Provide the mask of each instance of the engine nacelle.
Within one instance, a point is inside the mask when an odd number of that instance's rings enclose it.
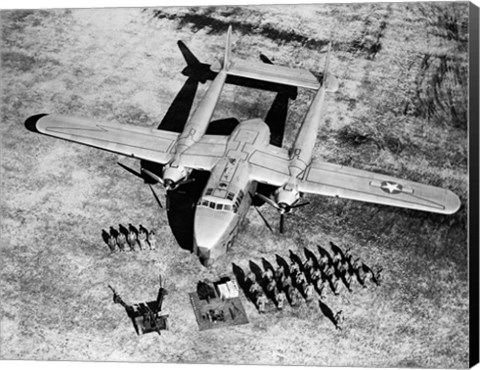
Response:
[[[300,194],[298,190],[298,186],[295,184],[287,183],[280,188],[275,191],[275,199],[277,204],[284,209],[285,213],[290,211],[290,207],[300,199]]]
[[[167,190],[174,190],[179,182],[184,179],[187,178],[190,173],[190,171],[185,168],[179,161],[175,160],[168,164],[164,167],[163,176],[164,185]]]

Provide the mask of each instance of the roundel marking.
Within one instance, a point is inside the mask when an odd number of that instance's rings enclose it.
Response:
[[[385,192],[391,194],[397,194],[402,193],[403,189],[403,187],[401,184],[390,181],[382,181],[380,188]]]

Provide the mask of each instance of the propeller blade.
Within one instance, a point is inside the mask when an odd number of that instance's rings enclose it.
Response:
[[[141,178],[143,180],[144,178],[142,174],[140,172],[136,171],[120,162],[118,162],[116,163],[127,171],[136,176],[137,177]]]
[[[284,214],[280,214],[280,225],[279,230],[281,234],[283,234],[284,228]]]
[[[260,211],[255,205],[254,207],[264,222],[265,224],[272,233],[274,233],[274,232],[270,225],[266,219]]]
[[[281,208],[277,203],[268,197],[260,193],[258,193],[254,194],[265,202],[267,203],[278,210],[282,209]]]
[[[305,206],[311,203],[309,202],[305,202],[300,204],[294,205],[292,205],[291,208],[297,208]]]
[[[147,175],[152,179],[155,181],[159,182],[160,184],[164,185],[164,180],[160,177],[152,172],[146,169],[142,168],[141,171]]]
[[[177,183],[176,187],[180,187],[179,186],[194,182],[196,180],[193,178],[186,178],[186,179],[181,181]]]
[[[160,208],[163,208],[163,206],[161,202],[153,188],[149,183],[149,186]]]
[[[165,194],[166,210],[169,211],[170,209],[170,199],[168,194],[168,190]]]

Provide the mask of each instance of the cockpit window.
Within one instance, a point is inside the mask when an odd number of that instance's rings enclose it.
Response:
[[[221,210],[223,208],[221,203],[218,203],[216,206],[216,210]]]
[[[209,205],[210,208],[215,209],[215,205],[217,205],[213,202],[210,202]]]
[[[233,192],[228,192],[227,197],[228,200],[233,200],[235,195]]]
[[[230,205],[224,205],[224,210],[227,211],[231,211],[232,210],[232,206]]]

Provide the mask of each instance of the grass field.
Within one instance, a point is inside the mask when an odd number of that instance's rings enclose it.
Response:
[[[466,368],[468,363],[467,185],[467,138],[468,4],[413,4],[400,3],[253,7],[1,11],[2,38],[1,51],[1,312],[0,355],[2,359],[22,359],[225,363]],[[278,64],[306,68],[318,73],[323,68],[325,45],[333,38],[332,70],[340,82],[339,92],[328,98],[315,156],[330,161],[451,189],[461,197],[462,207],[455,215],[445,216],[320,197],[308,197],[312,204],[288,216],[285,235],[271,234],[252,209],[231,251],[209,269],[202,267],[196,257],[179,247],[169,229],[165,212],[158,209],[147,186],[116,165],[117,155],[31,133],[23,127],[26,117],[40,113],[61,113],[137,125],[157,126],[185,79],[180,73],[185,63],[175,43],[182,39],[202,61],[210,63],[223,55],[225,29],[232,23],[234,31],[234,56],[257,61],[261,52]],[[251,259],[259,264],[262,256],[274,263],[275,252],[286,257],[289,249],[302,252],[304,246],[327,245],[329,240],[348,248],[368,264],[383,266],[384,284],[378,288],[345,290],[338,296],[328,295],[327,304],[343,312],[346,320],[341,333],[314,307],[289,308],[279,313],[259,315],[251,302],[244,301],[249,325],[199,332],[187,292],[194,291],[198,280],[231,273],[233,262],[246,270]],[[163,273],[169,292],[163,306],[170,315],[171,330],[160,336],[153,334],[137,337],[123,309],[113,303],[107,284],[113,285],[128,302],[145,301],[156,297],[158,273]],[[111,255],[101,237],[102,230],[120,224],[144,225],[157,231],[161,244],[159,250]],[[236,117],[241,120],[266,115],[275,94],[226,85],[214,118]],[[313,94],[299,89],[298,99],[291,103],[284,145],[291,145]],[[277,219],[276,211],[263,206],[263,212],[272,223]],[[202,85],[197,96],[201,96],[208,84]]]

